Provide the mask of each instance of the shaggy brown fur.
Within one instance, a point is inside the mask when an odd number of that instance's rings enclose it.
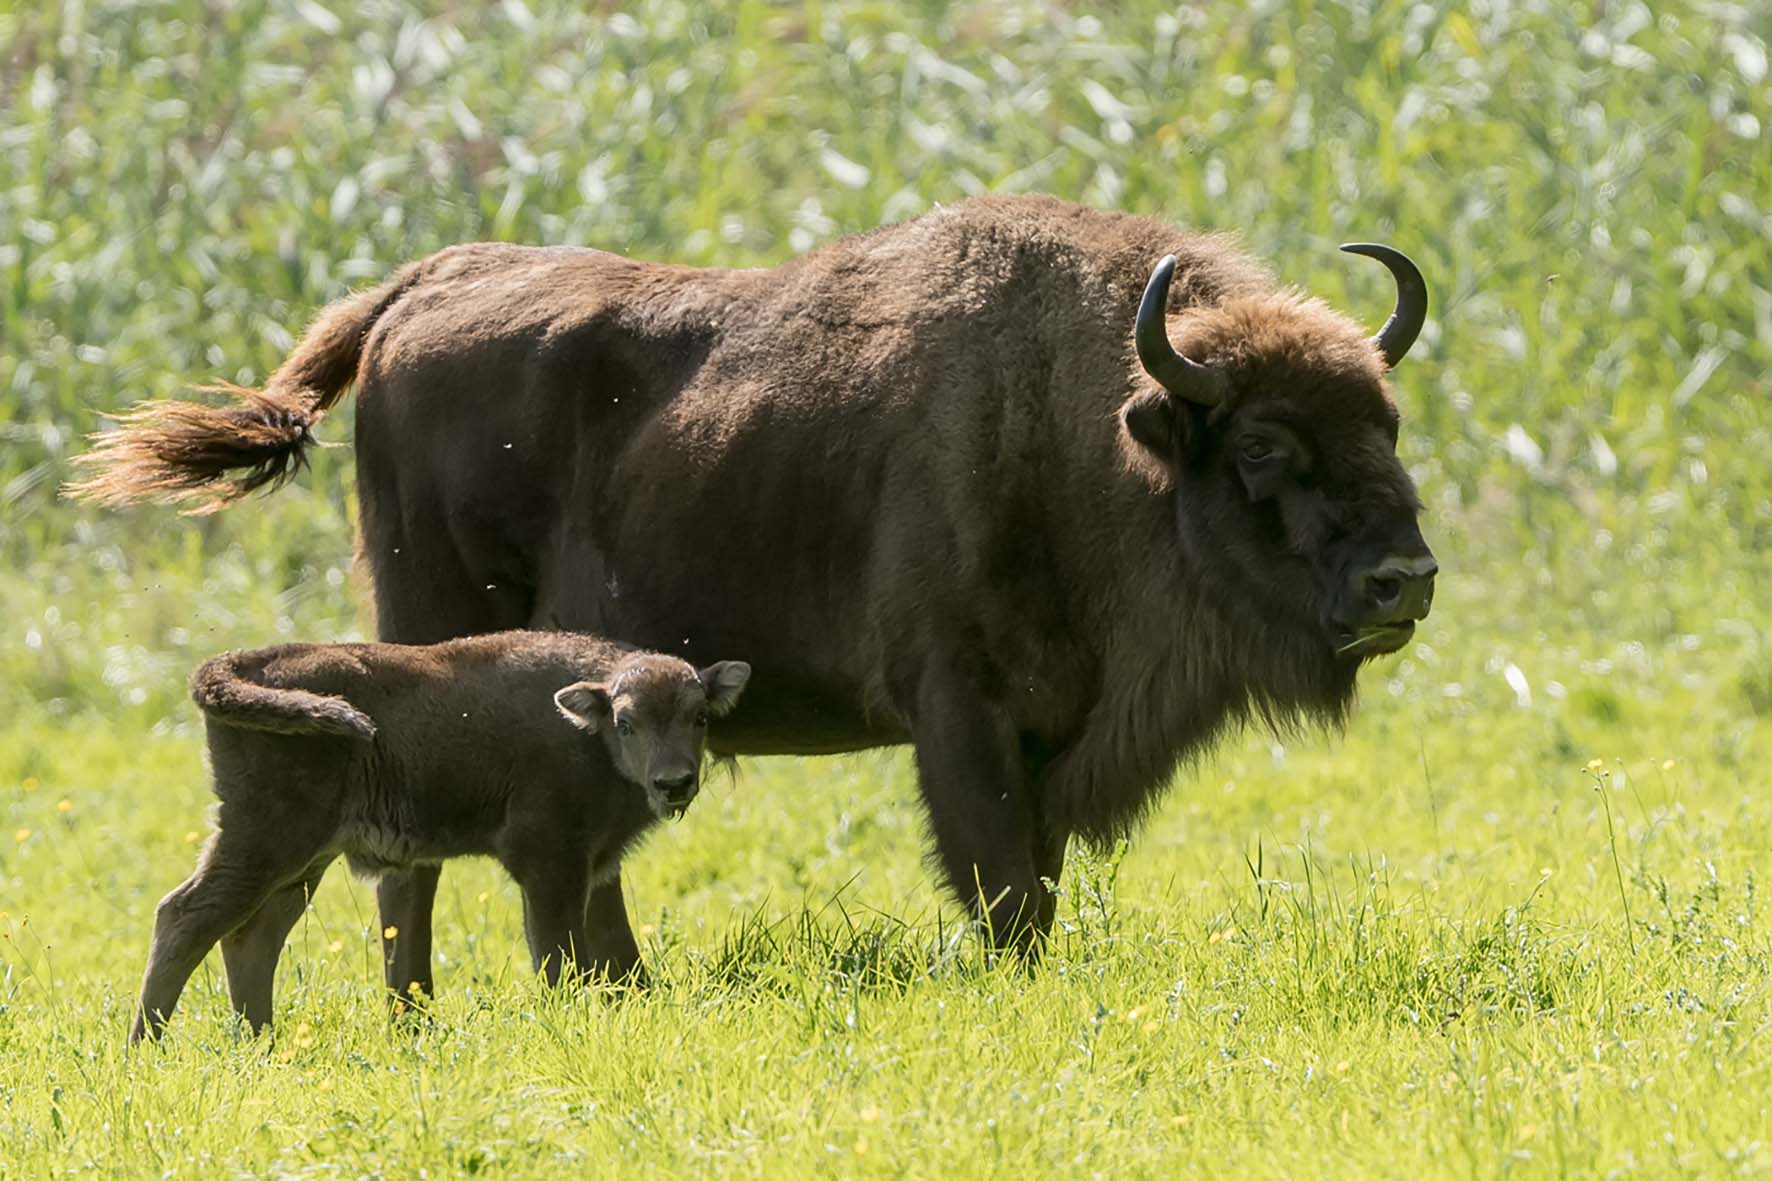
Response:
[[[999,942],[1046,929],[1069,836],[1107,840],[1133,827],[1181,763],[1245,718],[1340,720],[1362,660],[1405,642],[1431,585],[1432,560],[1416,526],[1417,496],[1394,451],[1398,420],[1379,349],[1357,323],[1284,287],[1224,239],[1039,197],[985,196],[839,242],[769,271],[703,270],[638,262],[592,250],[484,244],[445,249],[326,313],[264,389],[264,397],[317,414],[355,378],[361,522],[383,636],[412,642],[518,625],[578,627],[698,657],[720,649],[759,653],[757,686],[711,740],[722,751],[820,753],[912,741],[940,869],[963,898],[984,899]],[[97,451],[86,494],[108,499],[235,496],[269,467],[270,451],[235,485],[180,453],[219,454],[236,426],[194,417],[176,445],[131,425]],[[1179,257],[1166,323],[1174,347],[1225,374],[1226,401],[1211,412],[1153,383],[1133,355],[1133,323],[1147,276],[1165,253]],[[427,932],[434,871],[383,883],[384,921]],[[233,411],[298,455],[308,436],[244,402]],[[614,929],[622,900],[614,885],[595,901]]]
[[[191,877],[161,901],[132,1040],[159,1033],[191,972],[219,939],[234,1007],[256,1030],[270,1022],[273,974],[285,939],[329,864],[342,853],[357,872],[372,876],[473,853],[496,856],[522,887],[531,959],[553,984],[565,969],[625,975],[637,968],[637,954],[597,962],[590,950],[609,936],[587,929],[587,904],[592,886],[616,878],[623,853],[658,820],[686,810],[698,787],[708,717],[732,708],[750,675],[748,665],[725,661],[699,671],[679,658],[642,652],[588,636],[508,631],[419,648],[384,644],[296,645],[227,654],[206,662],[192,677],[193,697],[205,714],[218,806],[216,830]]]

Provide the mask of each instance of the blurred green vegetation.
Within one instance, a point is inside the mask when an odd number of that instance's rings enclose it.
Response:
[[[0,591],[6,605],[0,707],[169,711],[181,691],[161,653],[181,664],[219,638],[350,629],[348,461],[341,450],[279,497],[197,524],[155,510],[108,516],[58,502],[56,487],[101,412],[219,378],[251,382],[271,369],[317,306],[443,244],[481,238],[578,244],[687,263],[758,265],[982,189],[1034,190],[1238,232],[1284,276],[1376,322],[1391,298],[1383,273],[1334,253],[1340,239],[1376,236],[1411,251],[1431,279],[1434,318],[1397,382],[1408,420],[1403,451],[1425,488],[1450,577],[1471,576],[1528,630],[1580,623],[1651,645],[1703,630],[1701,616],[1750,613],[1749,578],[1772,545],[1772,137],[1766,42],[1772,9],[1721,5],[1265,3],[1243,9],[1136,2],[1097,15],[1067,4],[643,3],[624,12],[524,5],[442,6],[424,18],[403,4],[162,2],[11,6],[0,25]],[[1631,584],[1703,588],[1695,598],[1638,596]]]
[[[757,1160],[769,1142],[799,1166],[923,1174],[964,1159],[982,1175],[1080,1164],[1148,1170],[1179,1140],[1226,1172],[1316,1168],[1326,1143],[1351,1173],[1772,1170],[1759,1134],[1772,941],[1754,907],[1772,825],[1772,463],[1772,7],[1757,3],[1118,3],[645,3],[601,6],[71,0],[0,5],[0,826],[0,1113],[35,1176],[91,1153],[118,1176],[210,1160],[197,1132],[217,1119],[216,1157],[241,1171],[528,1160],[544,1175],[560,1142],[632,1154],[657,1171]],[[154,897],[181,877],[206,794],[184,676],[202,655],[234,645],[358,635],[349,448],[326,450],[290,488],[198,521],[157,509],[100,513],[57,498],[70,458],[107,411],[211,381],[262,379],[318,306],[444,244],[482,238],[582,244],[684,264],[760,265],[981,190],[1033,190],[1241,234],[1281,275],[1376,325],[1393,297],[1382,270],[1334,251],[1350,237],[1393,241],[1428,274],[1433,319],[1396,378],[1404,440],[1444,570],[1440,601],[1414,647],[1364,674],[1366,706],[1347,734],[1288,747],[1248,734],[1193,773],[1130,855],[1117,907],[1072,880],[1072,934],[1037,983],[956,969],[929,891],[904,759],[762,763],[636,862],[636,908],[654,922],[667,990],[605,1021],[597,1007],[559,1011],[521,979],[514,897],[486,868],[450,873],[439,941],[463,994],[417,1047],[374,1026],[372,904],[340,883],[324,891],[304,956],[348,934],[345,975],[284,973],[285,1003],[338,1041],[266,1062],[227,1049],[212,978],[180,1032],[195,1043],[149,1070],[113,1055]],[[854,1025],[870,955],[921,981]],[[900,916],[831,934],[829,900],[866,869],[847,901]],[[360,1113],[416,1102],[440,1121],[378,1125]],[[1621,771],[1597,794],[1576,769],[1596,754]],[[524,1100],[509,1138],[498,1084],[514,1080]],[[305,1088],[337,1078],[358,1116]],[[766,932],[812,914],[823,924],[781,943]],[[167,1138],[104,1137],[151,1117]],[[321,433],[347,443],[348,408]],[[1244,876],[1264,838],[1269,872]]]

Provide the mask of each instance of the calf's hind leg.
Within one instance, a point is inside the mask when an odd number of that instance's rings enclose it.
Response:
[[[275,891],[248,920],[221,940],[232,1008],[248,1022],[255,1035],[271,1023],[274,974],[288,934],[304,912],[329,862],[323,862],[302,880]]]
[[[164,897],[157,907],[154,932],[137,1013],[129,1039],[132,1044],[147,1036],[157,1037],[177,1002],[188,979],[214,944],[257,912],[269,895],[283,884],[275,872],[249,858],[231,856],[224,837],[218,834],[191,877]]]

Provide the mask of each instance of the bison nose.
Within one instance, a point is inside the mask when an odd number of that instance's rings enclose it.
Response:
[[[1387,622],[1423,619],[1430,611],[1438,565],[1430,554],[1409,558],[1389,557],[1356,578],[1358,597],[1373,618]]]
[[[653,784],[670,802],[679,803],[686,801],[694,794],[696,785],[694,772],[685,772],[677,775],[667,775],[654,778]]]

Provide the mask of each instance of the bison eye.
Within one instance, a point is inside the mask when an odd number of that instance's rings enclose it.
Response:
[[[1251,438],[1243,441],[1240,448],[1240,455],[1243,460],[1250,463],[1263,463],[1276,455],[1274,448],[1264,440]]]
[[[625,718],[616,720],[616,728],[619,735],[626,736],[631,736],[633,733],[633,728],[630,722]]]
[[[694,721],[695,726],[699,727],[703,727],[707,726],[710,717],[706,711],[702,711],[697,714]]]

